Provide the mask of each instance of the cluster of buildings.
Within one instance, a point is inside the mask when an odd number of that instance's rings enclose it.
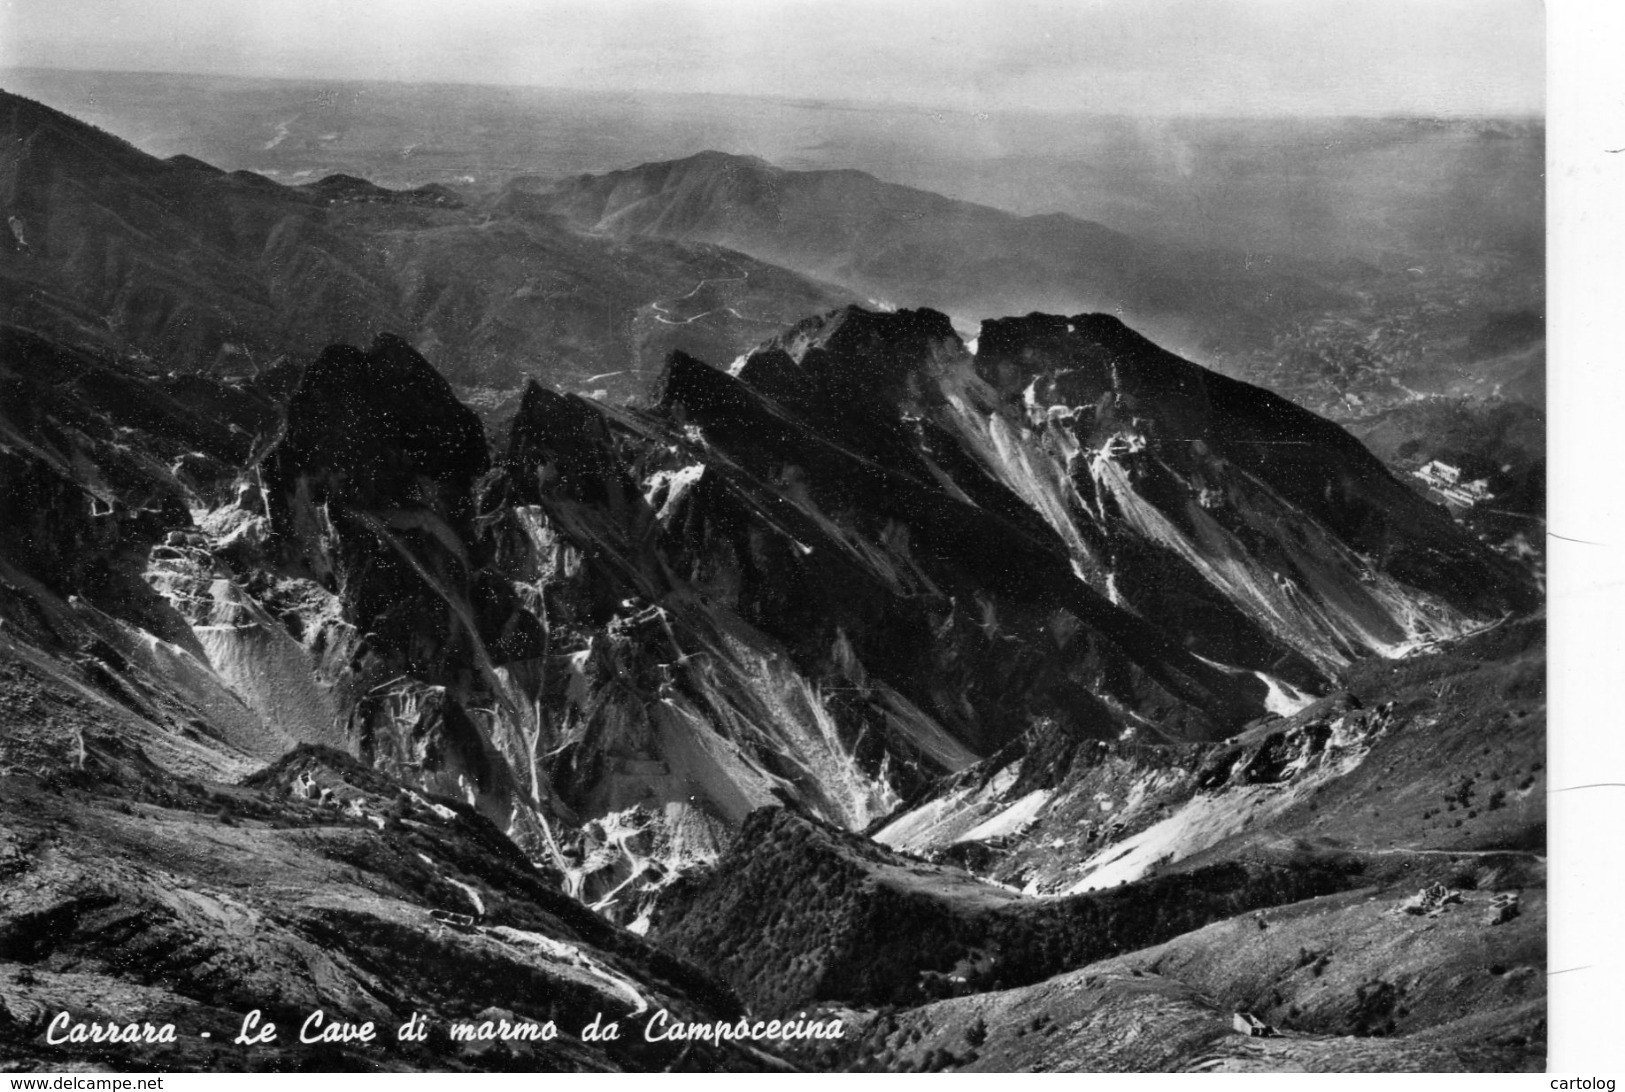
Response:
[[[1463,482],[1461,468],[1438,460],[1432,460],[1411,474],[1423,481],[1432,493],[1436,494],[1454,511],[1465,510],[1494,497],[1489,491],[1487,478]]]

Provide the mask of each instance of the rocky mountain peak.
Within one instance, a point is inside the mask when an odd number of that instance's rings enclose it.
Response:
[[[804,321],[770,341],[747,360],[738,377],[763,394],[808,412],[835,415],[917,399],[925,392],[932,371],[964,356],[964,348],[947,315],[928,309],[881,312],[850,306]],[[799,368],[799,375],[784,366],[786,358]]]
[[[583,500],[602,500],[607,482],[619,474],[611,459],[611,441],[603,416],[585,404],[580,398],[545,388],[533,380],[528,383],[511,426],[503,466],[509,480],[517,489],[513,499],[528,498],[532,504],[541,489],[557,489]]]
[[[472,481],[490,467],[484,432],[476,415],[458,400],[449,383],[403,339],[388,333],[378,335],[367,352],[348,345],[329,346],[310,367],[289,402],[285,431],[264,465],[267,485],[274,494],[287,492],[301,476],[312,479],[313,496],[366,506],[389,507],[424,500],[419,483],[426,479],[443,492],[453,514],[466,515]]]

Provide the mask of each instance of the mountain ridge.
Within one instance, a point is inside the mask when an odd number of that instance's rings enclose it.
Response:
[[[525,362],[566,384],[630,398],[640,391],[650,365],[672,347],[731,356],[804,311],[843,302],[851,295],[734,253],[656,241],[607,245],[550,222],[527,221],[466,201],[441,184],[395,191],[340,173],[294,188],[249,171],[222,172],[187,155],[158,160],[118,138],[32,101],[0,91],[0,125],[7,141],[0,157],[0,199],[28,243],[0,247],[0,282],[6,285],[4,318],[69,340],[148,357],[183,371],[246,375],[288,358],[309,358],[333,342],[365,343],[379,330],[400,330],[438,355],[448,374],[463,387],[518,392]],[[708,309],[672,318],[669,309],[708,285]]]
[[[987,316],[1028,311],[1116,311],[1154,329],[1224,338],[1262,308],[1336,299],[1327,277],[1311,263],[1154,244],[1063,213],[1023,216],[890,182],[858,170],[788,170],[755,158],[706,151],[692,156],[549,184],[509,183],[508,194],[531,197],[578,227],[618,238],[658,237],[711,242],[908,307],[933,306],[968,324]]]
[[[1544,619],[1530,574],[1402,480],[1338,423],[1163,347],[1155,322],[1180,312],[1217,338],[1254,324],[1342,290],[1312,265],[1239,271],[1230,257],[1082,230],[1063,217],[1016,218],[845,170],[814,176],[720,153],[474,198],[441,186],[392,191],[345,172],[297,188],[179,156],[162,161],[13,96],[1,97],[0,189],[21,225],[1,251],[0,414],[0,882],[0,955],[17,987],[0,1002],[0,1056],[23,1066],[64,1061],[38,1044],[56,1009],[144,1011],[226,1032],[258,990],[282,1023],[319,1004],[350,1019],[562,1019],[633,1006],[710,1021],[812,1008],[850,1023],[850,1042],[779,1052],[808,1068],[1538,1067],[1544,1046]],[[565,1037],[550,1053],[433,1042],[398,1055],[289,1049],[264,1058],[271,1068],[780,1068],[781,1058],[735,1044],[672,1054]],[[930,290],[1062,283],[1081,269],[1110,298],[994,319],[881,303],[700,236],[753,231],[797,262]],[[1538,354],[1539,318],[1508,311],[1477,348]],[[1232,1036],[1228,1013],[1254,1011],[1284,1033],[1269,1043]],[[1113,1029],[1112,1043],[1054,1042],[1048,1018]],[[169,1060],[211,1069],[242,1061],[195,1043]],[[163,1066],[162,1054],[87,1055],[97,1067]]]

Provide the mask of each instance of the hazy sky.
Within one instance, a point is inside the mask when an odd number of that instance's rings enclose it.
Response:
[[[1543,110],[1544,16],[1536,0],[679,0],[0,0],[0,65],[535,85],[601,89],[692,91],[912,102],[942,107],[1155,113],[1523,113]]]

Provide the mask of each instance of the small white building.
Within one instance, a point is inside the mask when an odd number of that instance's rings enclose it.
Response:
[[[1461,468],[1434,459],[1413,472],[1413,476],[1421,480],[1453,509],[1467,509],[1478,503],[1492,499],[1487,478],[1463,482]]]
[[[1427,463],[1417,472],[1417,476],[1431,483],[1436,483],[1447,486],[1455,486],[1460,482],[1461,468],[1436,460]]]

